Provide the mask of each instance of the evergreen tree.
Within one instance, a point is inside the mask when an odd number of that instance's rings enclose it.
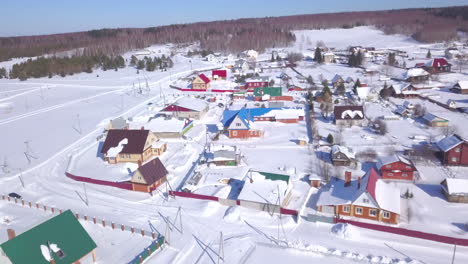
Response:
[[[362,65],[363,61],[363,55],[360,50],[359,50],[356,56],[356,63],[357,65],[355,66],[359,66]]]
[[[278,61],[282,61],[282,57],[281,59],[280,55],[277,55],[276,60]]]
[[[331,135],[330,133],[327,137],[327,141],[329,144],[333,144],[334,140],[332,133]]]
[[[137,57],[133,55],[131,57],[130,65],[132,66],[136,66],[136,65],[138,61]]]
[[[275,61],[275,58],[273,53],[272,53],[270,61],[273,62]]]
[[[387,63],[392,66],[395,65],[396,61],[395,53],[389,53],[388,57],[388,61]]]
[[[348,59],[348,65],[351,67],[356,67],[357,65],[357,61],[356,56],[354,52],[352,52]]]
[[[138,60],[137,65],[137,70],[140,70],[145,68],[145,60]]]
[[[343,82],[340,82],[338,86],[337,85],[337,89],[336,92],[340,95],[344,95],[346,91],[345,87]]]
[[[361,87],[362,86],[360,81],[359,78],[358,78],[355,83],[354,88]]]
[[[426,55],[427,60],[428,59],[432,58],[431,52],[429,49]]]
[[[5,78],[7,78],[7,72],[5,68],[0,68],[0,79]]]
[[[321,51],[322,50],[318,47],[316,47],[314,57],[314,61],[316,61],[318,63],[323,63],[323,57]]]

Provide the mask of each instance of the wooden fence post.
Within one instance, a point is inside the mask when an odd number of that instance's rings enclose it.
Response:
[[[52,206],[51,210],[53,214],[55,211],[55,210]]]
[[[32,203],[30,202],[28,202],[30,208],[32,208]]]
[[[112,229],[115,229],[115,225],[112,221],[111,224]]]
[[[131,232],[134,233],[134,227],[131,227]]]
[[[106,226],[105,221],[106,220],[102,219],[102,224],[104,228]]]
[[[17,204],[17,199],[15,197],[15,204]]]
[[[145,234],[145,232],[142,228],[141,230],[141,235],[144,236]]]
[[[46,210],[47,212],[47,206],[45,205],[43,207],[45,212]]]
[[[36,204],[36,208],[39,209],[40,206],[37,202]]]
[[[154,232],[152,232],[152,239],[154,240],[156,237],[156,233]]]
[[[121,230],[124,231],[125,229],[125,227],[122,223],[121,225]]]
[[[75,215],[78,220],[79,218],[79,214],[77,212]]]
[[[87,215],[84,215],[84,220],[87,221],[88,219]]]
[[[96,217],[93,217],[93,223],[96,224],[97,220],[96,222]]]
[[[22,201],[22,206],[26,205],[25,204],[24,200],[22,198],[21,203]]]
[[[140,263],[143,263],[143,259],[141,255],[139,257]]]
[[[62,209],[59,209],[59,213],[62,214]]]

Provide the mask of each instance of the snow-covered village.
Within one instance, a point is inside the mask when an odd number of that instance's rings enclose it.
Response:
[[[468,263],[468,30],[467,13],[463,12],[454,38],[430,41],[398,31],[390,33],[380,26],[350,22],[352,26],[292,27],[288,43],[259,47],[248,43],[241,51],[208,49],[205,42],[176,39],[136,46],[112,54],[90,55],[79,46],[58,51],[40,38],[12,44],[16,37],[0,37],[0,140],[0,264],[67,263],[284,263],[366,263],[399,264]],[[115,34],[97,30],[94,34],[105,39],[91,47],[98,49]],[[26,53],[34,42],[49,49],[44,53]],[[159,34],[156,26],[146,34]]]

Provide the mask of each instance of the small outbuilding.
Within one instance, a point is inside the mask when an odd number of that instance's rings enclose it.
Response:
[[[468,203],[468,179],[446,178],[441,182],[442,192],[445,196],[449,202],[460,203]]]

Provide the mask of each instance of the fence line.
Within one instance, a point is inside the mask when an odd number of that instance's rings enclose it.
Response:
[[[395,227],[360,222],[356,221],[341,219],[336,218],[335,223],[345,223],[357,226],[363,228],[400,235],[432,241],[449,244],[453,244],[463,246],[468,246],[468,239],[466,239],[451,237],[435,234],[412,230]]]
[[[142,228],[135,228],[135,227],[122,224],[104,218],[100,218],[95,216],[90,216],[86,214],[81,214],[77,212],[73,212],[76,218],[80,220],[91,222],[96,225],[100,225],[104,228],[110,228],[113,230],[127,231],[133,234],[137,234],[146,237],[144,236],[150,237],[154,240],[161,236],[161,235],[155,232],[145,230]],[[13,198],[7,195],[1,195],[2,201],[8,202],[23,206],[23,207],[32,209],[41,210],[45,212],[49,212],[53,214],[60,214],[65,210],[58,208],[38,203]]]
[[[143,263],[144,260],[148,258],[159,249],[164,245],[165,241],[165,237],[164,236],[160,236],[155,240],[147,247],[134,258],[134,259],[127,263],[130,264],[136,264]]]
[[[225,199],[214,196],[210,196],[191,193],[175,191],[169,191],[169,195],[174,196],[203,200],[220,202],[219,203],[227,206],[232,205],[243,206],[243,202],[246,205],[250,203],[253,203],[258,204],[259,208],[261,206],[265,206],[266,204],[254,202],[247,201],[233,200]],[[286,215],[291,215],[295,216],[299,215],[297,210],[288,209],[280,207],[279,209],[279,213]],[[254,208],[250,206],[246,206],[249,208],[254,209]],[[271,204],[271,206],[276,206],[273,204]],[[233,202],[227,202],[228,200]]]
[[[83,182],[100,185],[109,186],[127,190],[133,190],[133,188],[132,184],[124,182],[113,182],[88,178],[86,177],[76,176],[70,173],[66,172],[65,175],[69,178],[73,180]]]

